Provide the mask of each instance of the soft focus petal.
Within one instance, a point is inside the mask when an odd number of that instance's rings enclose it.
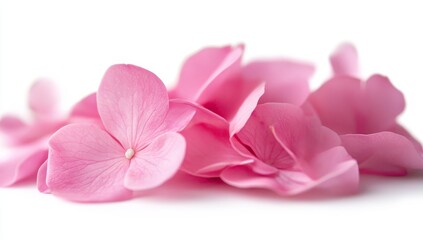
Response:
[[[359,103],[362,95],[361,92],[361,80],[344,76],[332,79],[323,84],[321,87],[311,94],[308,101],[311,103],[322,122],[322,124],[337,132],[338,134],[355,133],[359,131],[357,111],[360,108]]]
[[[242,71],[243,77],[246,81],[257,80],[263,81],[266,83],[265,94],[260,98],[260,103],[273,102],[291,103],[293,104],[300,105],[307,99],[309,92],[309,81],[314,72],[314,67],[310,64],[286,60],[274,60],[272,61],[255,61],[245,66]]]
[[[330,57],[330,61],[332,66],[332,68],[334,75],[345,75],[355,77],[359,77],[359,70],[358,55],[355,46],[349,43],[345,43],[340,45]]]
[[[27,127],[27,124],[22,121],[22,120],[14,116],[8,115],[7,116],[3,116],[0,120],[0,134],[4,136],[8,145],[12,145],[18,143],[20,138],[21,132],[21,131]]]
[[[168,94],[164,85],[158,77],[149,71],[139,67],[131,65],[114,65],[107,70],[98,90],[97,97],[98,110],[105,128],[117,139],[120,141],[124,148],[132,148],[138,150],[143,148],[157,136],[156,131],[162,124],[165,119],[169,106]]]
[[[373,75],[365,82],[364,93],[361,104],[360,105],[362,109],[361,116],[361,133],[372,133],[386,130],[394,126],[397,116],[405,109],[405,100],[403,94],[391,84],[388,78],[380,75]]]
[[[130,163],[124,156],[125,152],[121,145],[106,132],[93,125],[83,124],[72,124],[64,127],[55,133],[50,140],[50,149],[47,170],[47,185],[51,192],[56,195],[73,201],[90,202],[115,201],[127,199],[132,196],[132,192],[124,187],[124,178]]]
[[[125,176],[124,184],[126,188],[133,190],[144,190],[158,187],[172,177],[178,170],[182,162],[184,157],[186,144],[184,138],[179,133],[166,133],[156,138],[154,141],[141,151],[135,154],[134,158],[130,160],[131,162],[130,166]]]
[[[190,100],[197,101],[206,88],[235,61],[237,61],[236,55],[238,57],[240,50],[242,53],[242,47],[236,47],[227,46],[219,48],[217,47],[205,48],[187,59],[182,68],[178,83],[175,89],[171,93],[171,97],[185,98]]]
[[[54,117],[57,113],[59,105],[59,96],[58,91],[54,83],[48,80],[43,79],[35,82],[31,87],[29,93],[28,101],[30,109],[34,112],[36,117],[42,117],[40,118],[49,117]]]
[[[31,177],[35,177],[39,168],[42,164],[47,158],[48,151],[47,150],[47,139],[44,138],[40,140],[24,146],[14,147],[10,149],[11,153],[7,156],[0,160],[0,186],[2,187],[11,185],[20,181]]]
[[[365,135],[363,134],[353,134],[341,135],[342,142],[347,150],[358,162],[361,171],[367,173],[383,175],[405,175],[409,169],[423,169],[423,158],[421,153],[410,140],[403,136],[390,132],[380,132],[378,133]]]

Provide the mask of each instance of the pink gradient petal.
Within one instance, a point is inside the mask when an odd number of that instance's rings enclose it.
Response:
[[[342,142],[347,150],[358,162],[362,172],[383,175],[400,176],[406,174],[408,169],[423,169],[423,157],[421,153],[410,140],[403,136],[390,132],[381,132],[377,133],[365,135],[363,134],[353,134],[341,135]]]
[[[48,151],[47,150],[47,140],[48,139],[44,138],[40,140],[23,146],[13,147],[10,154],[5,158],[0,160],[0,187],[10,186],[20,181],[31,177],[35,177],[39,168],[42,164],[47,158]]]
[[[139,152],[137,152],[131,162],[130,166],[125,176],[124,184],[126,188],[133,190],[145,190],[157,187],[161,185],[173,176],[178,170],[184,158],[186,144],[184,138],[179,133],[167,133],[158,137],[144,149]]]
[[[359,103],[362,96],[361,91],[361,80],[344,76],[342,77],[338,77],[330,80],[325,83],[318,89],[310,95],[309,100],[322,122],[322,124],[330,128],[339,134],[354,133],[359,131],[360,127],[358,123],[359,120],[356,112],[360,109]]]
[[[168,95],[165,86],[157,76],[145,69],[131,65],[114,65],[107,70],[100,85],[97,95],[98,110],[105,128],[127,149],[132,148],[138,150],[143,148],[157,136],[156,131],[164,121],[169,107]]]
[[[59,98],[58,91],[56,87],[52,81],[43,79],[35,81],[31,87],[29,93],[28,101],[30,109],[34,112],[36,117],[53,117],[57,114],[59,103]]]
[[[124,178],[131,161],[125,158],[125,151],[119,143],[111,136],[106,132],[98,128],[94,125],[82,124],[70,124],[57,131],[52,137],[50,141],[50,148],[49,157],[47,165],[47,179],[46,183],[51,192],[56,195],[73,201],[88,202],[93,202],[114,201],[127,199],[132,196],[132,192],[124,187]]]
[[[40,192],[45,193],[51,193],[51,192],[46,182],[47,180],[47,161],[45,161],[41,166],[38,171],[37,176],[37,188]]]
[[[198,100],[208,86],[228,68],[236,61],[240,53],[242,53],[243,46],[237,47],[226,46],[218,48],[219,47],[206,48],[191,56],[184,64],[182,68],[178,84],[175,89],[171,93],[171,97],[179,97],[194,101]]]
[[[355,46],[349,43],[345,43],[340,45],[330,57],[330,60],[334,74],[335,75],[345,75],[355,77],[359,77],[359,71],[358,54]]]
[[[362,115],[362,125],[362,133],[371,133],[386,130],[394,126],[397,116],[405,109],[405,100],[403,94],[391,84],[388,78],[380,75],[373,75],[365,82],[364,95],[361,99]]]
[[[243,77],[246,81],[257,80],[266,82],[265,94],[260,98],[260,103],[273,102],[291,103],[296,105],[300,105],[307,99],[309,92],[309,81],[315,71],[313,65],[289,60],[279,59],[281,60],[265,61],[255,61],[245,66],[242,71]]]

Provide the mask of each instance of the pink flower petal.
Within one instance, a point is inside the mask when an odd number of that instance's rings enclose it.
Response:
[[[227,129],[225,130],[215,128],[212,126],[199,124],[182,131],[187,143],[187,147],[185,159],[182,166],[183,170],[193,175],[205,177],[218,177],[221,170],[228,166],[237,165],[242,163],[248,159],[237,153],[232,147],[229,141],[229,134]]]
[[[146,148],[135,154],[134,158],[129,161],[131,161],[130,166],[125,176],[124,184],[126,188],[133,190],[144,190],[154,188],[160,186],[174,175],[178,170],[182,162],[184,157],[186,144],[184,138],[179,133],[167,133],[158,137],[150,144]]]
[[[183,130],[192,120],[196,112],[196,108],[190,104],[186,102],[179,100],[170,100],[169,105],[169,110],[163,123],[159,128],[156,133],[158,136],[162,133],[169,132],[179,132]]]
[[[54,117],[57,113],[59,104],[59,100],[58,91],[52,81],[42,79],[35,82],[31,87],[29,93],[28,101],[30,109],[34,112],[36,117],[42,117],[40,118],[49,117]]]
[[[263,61],[255,61],[245,66],[242,71],[243,77],[246,81],[259,80],[266,82],[265,94],[260,98],[260,103],[273,102],[291,103],[296,105],[300,105],[307,99],[309,92],[309,81],[314,72],[314,67],[310,64],[281,59],[283,60]]]
[[[365,82],[364,95],[361,99],[362,116],[360,119],[362,124],[361,129],[362,127],[361,133],[370,133],[382,131],[389,129],[395,124],[396,118],[405,108],[405,100],[403,94],[391,84],[388,78],[380,75],[373,75]]]
[[[421,153],[410,140],[403,136],[390,132],[380,132],[378,133],[365,135],[361,134],[349,134],[341,136],[342,142],[349,153],[358,161],[361,171],[367,173],[398,176],[405,175],[409,169],[423,169],[423,157]]]
[[[222,84],[221,88],[217,91],[213,93],[210,93],[209,97],[210,101],[203,103],[204,107],[223,117],[229,122],[231,135],[232,135],[239,131],[244,125],[255,108],[258,101],[264,92],[265,86],[264,82],[252,81],[245,81],[242,79],[231,79]]]
[[[47,150],[47,139],[45,138],[40,140],[24,146],[15,147],[11,149],[11,154],[7,157],[5,159],[1,159],[0,164],[0,187],[9,186],[14,184],[22,180],[32,177],[36,176],[38,169],[41,165],[47,158],[48,151]]]
[[[346,75],[354,77],[358,77],[359,75],[359,69],[358,56],[356,48],[351,44],[347,43],[343,43],[345,44],[340,45],[330,57],[330,60],[334,74],[335,75]]]
[[[125,149],[134,148],[132,149],[140,150],[157,136],[156,130],[160,127],[165,119],[169,106],[168,94],[164,85],[158,77],[147,70],[131,65],[114,65],[108,69],[102,81],[97,94],[98,110],[105,128],[117,139],[119,140]]]
[[[408,140],[412,142],[418,152],[423,153],[423,149],[421,143],[410,133],[402,126],[400,124],[396,123],[393,127],[389,129],[389,131],[403,136],[407,138]]]
[[[197,101],[203,93],[206,88],[220,75],[235,62],[238,61],[239,54],[242,54],[242,47],[235,47],[225,46],[227,47],[215,48],[206,48],[191,56],[183,65],[178,84],[171,94],[172,97],[178,97],[188,99],[193,101]]]
[[[225,169],[221,175],[222,180],[230,185],[241,188],[261,188],[271,190],[283,196],[295,195],[314,189],[327,192],[339,194],[353,193],[358,189],[358,174],[357,165],[354,160],[349,160],[335,166],[331,171],[317,179],[313,179],[303,172],[290,170],[280,170],[277,174],[269,175],[264,175],[256,173],[254,170],[247,165],[243,166],[236,166]],[[321,162],[324,160],[333,161],[333,159],[343,158],[349,156],[343,147],[336,147],[325,152],[318,156]]]
[[[8,115],[7,116],[3,116],[0,120],[0,133],[4,136],[6,140],[8,145],[13,145],[19,142],[20,140],[21,132],[29,126],[20,119],[14,116]]]
[[[37,187],[40,192],[45,193],[52,193],[47,185],[47,161],[45,161],[41,166],[38,171],[37,176]]]
[[[51,192],[56,195],[73,201],[90,202],[115,201],[127,199],[132,196],[132,192],[124,187],[124,178],[131,161],[125,158],[125,150],[115,139],[106,132],[93,125],[83,124],[70,124],[57,131],[52,137],[50,141],[50,151],[47,166],[47,179],[46,183]]]
[[[355,133],[359,131],[357,111],[360,109],[359,103],[362,96],[361,89],[361,80],[344,76],[342,77],[337,77],[338,80],[331,79],[325,83],[318,89],[310,95],[309,100],[322,122],[322,124],[337,132],[338,134]]]
[[[76,104],[75,105],[72,109],[70,114],[70,118],[81,118],[96,119],[100,119],[100,118],[97,107],[97,95],[96,93],[92,93],[84,98]]]

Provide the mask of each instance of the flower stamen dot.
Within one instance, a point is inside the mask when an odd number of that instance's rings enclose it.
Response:
[[[125,155],[126,159],[130,160],[135,155],[135,151],[131,148],[129,148],[125,153]]]

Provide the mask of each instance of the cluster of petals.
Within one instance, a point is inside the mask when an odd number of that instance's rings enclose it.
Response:
[[[159,187],[180,171],[202,178],[219,178],[225,183],[234,187],[268,189],[282,196],[297,195],[311,190],[325,193],[344,194],[356,193],[359,188],[360,174],[374,174],[388,176],[402,176],[413,170],[423,169],[423,150],[420,144],[396,119],[405,109],[404,95],[385,76],[374,74],[364,81],[360,76],[357,50],[350,44],[342,44],[330,57],[332,75],[318,90],[310,91],[309,83],[316,69],[309,62],[287,59],[256,60],[243,65],[244,45],[205,48],[194,54],[185,61],[175,86],[168,90],[154,73],[133,65],[114,65],[107,70],[100,84],[98,91],[82,99],[64,116],[57,111],[57,93],[50,82],[43,80],[37,81],[29,91],[29,106],[34,118],[29,124],[12,115],[0,118],[0,130],[12,155],[0,160],[0,186],[9,186],[26,179],[37,179],[38,190],[73,201],[84,202],[115,201],[129,199],[137,192]]]

